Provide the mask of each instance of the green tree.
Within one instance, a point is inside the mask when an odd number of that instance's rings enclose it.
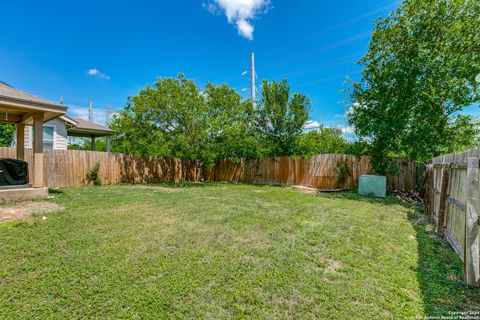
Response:
[[[92,141],[91,143],[91,138],[78,138],[81,140],[76,142],[75,144],[69,144],[68,147],[69,150],[79,150],[92,151],[91,147]],[[95,151],[99,151],[104,152],[106,151],[106,138],[104,137],[97,137],[95,141]]]
[[[368,141],[361,139],[357,140],[348,144],[346,153],[349,154],[358,156],[367,155],[371,155],[371,145]]]
[[[471,148],[480,144],[480,121],[470,115],[465,115],[459,114],[452,118],[448,127],[448,135],[452,137],[452,139],[446,143],[445,149],[442,153],[449,153],[460,152]]]
[[[305,95],[298,93],[291,93],[287,80],[286,79],[278,83],[263,81],[262,86],[262,96],[258,106],[256,118],[256,128],[258,131],[258,137],[266,155],[276,156],[283,155],[291,155],[295,154],[296,148],[296,142],[304,127],[308,119],[311,105],[310,101]]]
[[[451,143],[457,134],[457,127],[472,127],[471,119],[453,116],[465,107],[480,101],[478,86],[474,80],[480,69],[480,7],[477,0],[405,0],[401,7],[386,18],[377,20],[369,47],[369,51],[358,63],[364,67],[361,81],[352,84],[350,95],[351,105],[349,120],[355,127],[357,135],[369,138],[374,158],[374,167],[380,172],[389,171],[389,155],[403,155],[416,160],[428,160],[448,149],[460,150],[458,145],[452,148]],[[462,147],[467,147],[474,138],[472,130],[465,130],[462,134]]]
[[[321,126],[318,131],[316,130],[301,134],[297,139],[297,149],[296,154],[301,155],[310,156],[318,154],[332,154],[337,153],[339,154],[346,153],[348,149],[348,142],[342,136],[342,130],[338,128],[328,128]]]
[[[5,147],[7,147],[11,146],[14,141],[15,126],[11,124],[7,124],[3,123],[5,124],[0,124],[0,146]]]
[[[197,160],[199,167],[204,164],[210,165],[215,159],[229,158],[234,159],[256,156],[256,141],[249,124],[253,116],[253,110],[251,104],[243,101],[240,95],[233,89],[225,85],[216,86],[208,83],[202,92],[193,82],[180,74],[175,78],[169,78],[161,79],[155,83],[153,87],[147,86],[136,96],[130,98],[128,104],[124,110],[115,116],[110,126],[116,133],[112,140],[112,150],[141,156],[148,155],[176,157],[188,160]]]
[[[251,125],[254,119],[254,111],[252,105],[249,101],[243,101],[241,96],[232,88],[225,85],[216,86],[211,83],[207,84],[203,94],[206,100],[207,123],[207,129],[210,135],[211,145],[214,146],[212,153],[212,158],[217,159],[227,159],[238,160],[241,158],[253,158],[258,156],[258,147],[254,132]]]
[[[110,127],[117,133],[112,141],[116,149],[135,155],[143,156],[147,155],[170,156],[191,160],[202,158],[204,153],[208,152],[206,124],[201,115],[205,115],[206,105],[198,87],[190,80],[186,79],[182,74],[175,78],[167,78],[156,81],[153,87],[148,86],[140,91],[138,95],[129,98],[129,102],[125,109],[114,117]]]

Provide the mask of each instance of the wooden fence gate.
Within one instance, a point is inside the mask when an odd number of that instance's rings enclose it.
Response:
[[[479,167],[480,153],[480,147],[458,154],[451,154],[434,158],[432,164],[426,167],[426,188],[425,211],[430,214],[431,219],[436,225],[437,233],[445,237],[459,255],[464,263],[465,271],[465,279],[468,284],[475,286],[480,286],[480,239],[479,234],[480,198],[480,171]]]

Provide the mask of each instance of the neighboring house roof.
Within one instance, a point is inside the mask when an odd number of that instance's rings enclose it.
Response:
[[[63,116],[65,117],[61,117],[71,126],[67,130],[68,135],[73,136],[108,136],[113,135],[114,131],[104,126],[97,124],[78,118],[69,117]]]
[[[47,100],[27,93],[20,90],[16,89],[5,83],[0,81],[0,111],[4,109],[13,115],[21,116],[26,113],[30,113],[40,112],[44,113],[44,121],[47,121],[66,113],[67,107]]]
[[[77,122],[73,120],[74,119],[67,116],[63,115],[65,116],[61,116],[60,119],[64,120],[67,124],[67,125],[76,126],[77,124]]]

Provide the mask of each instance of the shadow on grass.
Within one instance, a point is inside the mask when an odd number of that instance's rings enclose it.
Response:
[[[236,185],[237,183],[225,181],[213,181],[215,182],[209,181],[183,181],[179,182],[167,182],[151,183],[146,186],[163,186],[171,188],[200,188],[216,186],[229,185]],[[271,184],[249,183],[245,183],[241,182],[243,183],[238,183],[238,185],[242,185],[253,186],[260,188],[268,188],[266,187],[272,188],[276,187],[280,188],[284,188],[285,186],[281,184]]]
[[[407,208],[411,208],[415,206],[415,205],[409,202],[405,202],[389,194],[386,198],[373,198],[369,197],[359,196],[355,190],[348,190],[350,191],[334,192],[319,192],[317,196],[338,199],[360,201],[374,204],[391,205],[399,205],[403,206]]]
[[[65,194],[64,191],[63,191],[59,189],[50,189],[49,187],[48,192],[51,195],[61,195]]]
[[[458,256],[445,240],[439,237],[435,234],[433,226],[427,222],[427,219],[420,207],[418,207],[409,212],[408,217],[415,229],[418,246],[419,259],[417,269],[417,276],[422,291],[425,313],[428,316],[450,316],[449,312],[476,312],[480,311],[480,290],[467,286],[464,281],[463,263]]]
[[[422,293],[425,314],[430,317],[449,316],[451,312],[480,312],[480,290],[467,286],[464,281],[463,263],[455,252],[446,241],[435,234],[433,225],[429,223],[420,205],[402,201],[390,195],[385,199],[378,199],[359,196],[353,191],[336,193],[323,193],[318,196],[386,205],[400,205],[408,209],[408,219],[414,227],[416,234],[418,253],[417,277]]]
[[[207,184],[209,183],[200,181],[196,182],[182,181],[177,183],[171,182],[166,182],[155,184],[149,184],[149,186],[163,186],[171,188],[203,188],[209,185]]]

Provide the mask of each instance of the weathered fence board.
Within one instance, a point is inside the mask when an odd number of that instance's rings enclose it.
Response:
[[[431,165],[426,167],[425,210],[437,226],[437,233],[443,234],[464,262],[465,270],[465,279],[468,284],[475,286],[480,286],[480,243],[479,226],[480,204],[480,175],[479,171],[480,147],[462,153],[445,155],[434,158]]]
[[[96,152],[76,150],[44,150],[44,159],[45,185],[51,188],[78,186],[89,183],[87,173],[98,161],[100,165],[99,176],[103,184],[114,184],[123,182],[132,183],[144,183],[194,181],[198,180],[293,185],[302,185],[320,188],[356,188],[358,176],[364,174],[373,174],[370,157],[339,154],[326,154],[314,156],[308,158],[296,157],[275,157],[259,159],[244,159],[238,162],[223,160],[217,161],[213,167],[207,168],[194,161],[186,161],[179,159],[155,157],[145,157],[139,158],[117,153]],[[405,159],[400,158],[396,160],[399,168],[399,175],[387,177],[387,185],[389,190],[403,190],[408,191],[415,190],[417,173],[415,164]],[[343,182],[337,180],[337,174],[335,169],[339,166],[346,166],[349,170]],[[0,157],[15,158],[16,148],[0,148]],[[32,149],[26,149],[25,159],[30,165],[32,162]]]
[[[466,189],[467,189],[467,203],[465,219],[465,260],[465,276],[467,283],[476,286],[480,286],[480,261],[479,257],[480,243],[479,220],[480,216],[480,168],[479,170],[480,162],[478,157],[468,157]]]

